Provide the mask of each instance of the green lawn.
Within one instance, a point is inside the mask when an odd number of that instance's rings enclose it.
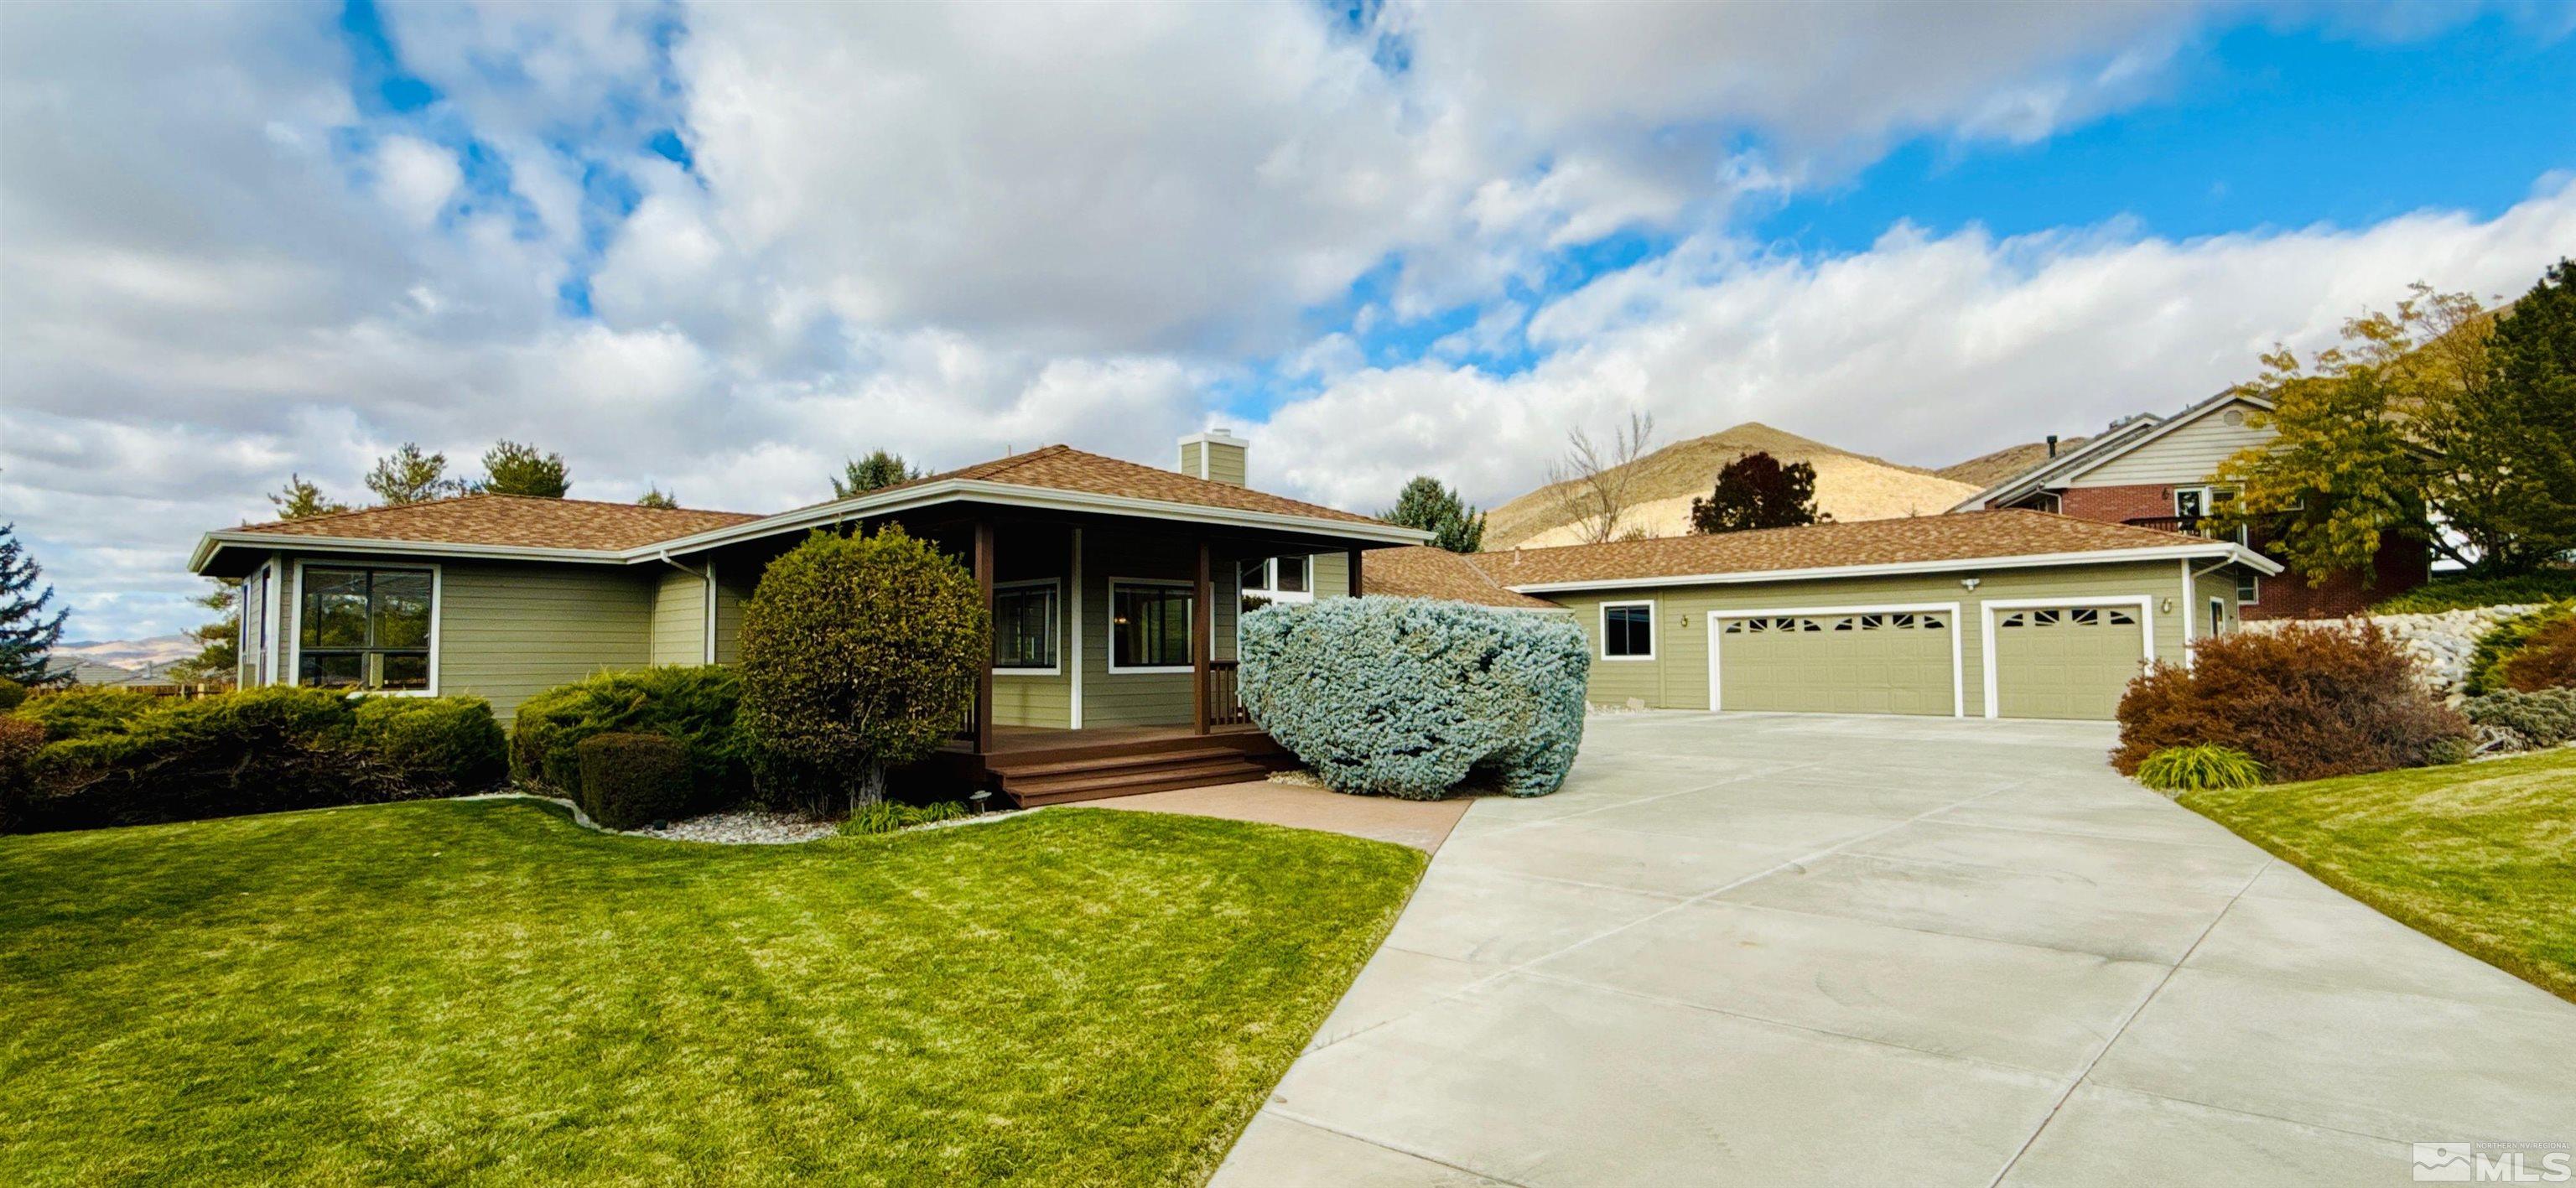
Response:
[[[1272,826],[1134,812],[1052,810],[996,824],[779,847],[721,847],[598,835],[531,801],[418,802],[70,834],[0,837],[0,1178],[10,1182],[472,1182],[1195,1183],[1206,1176],[1391,925],[1425,862],[1406,847]]]
[[[2398,920],[2576,1002],[2576,749],[2515,758],[2240,790],[2186,793],[2180,802]]]

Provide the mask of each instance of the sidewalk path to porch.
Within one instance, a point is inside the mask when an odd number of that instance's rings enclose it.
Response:
[[[1335,832],[1401,844],[1435,853],[1473,801],[1463,799],[1429,802],[1338,794],[1321,788],[1264,781],[1157,792],[1086,802],[1080,807],[1155,811],[1250,821]]]

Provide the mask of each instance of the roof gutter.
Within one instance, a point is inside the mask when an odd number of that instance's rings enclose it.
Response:
[[[2107,564],[2208,557],[2246,566],[2266,576],[2281,572],[2282,565],[2232,542],[2212,541],[2205,544],[1910,562],[1664,576],[1606,578],[1532,583],[1502,583],[1508,589],[1525,594],[1668,586],[1744,584],[1811,579],[1954,572],[1960,570]]]
[[[598,564],[625,564],[630,558],[616,551],[360,538],[340,538],[297,534],[224,531],[204,533],[189,559],[189,570],[201,574],[223,548],[236,546],[264,550],[339,552],[517,560],[532,560]]]

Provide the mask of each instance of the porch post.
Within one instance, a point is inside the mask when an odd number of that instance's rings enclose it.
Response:
[[[975,694],[975,728],[974,749],[979,754],[989,754],[992,749],[993,723],[993,667],[992,650],[988,643],[978,667]],[[990,620],[994,604],[994,579],[995,551],[993,527],[988,520],[979,519],[974,523],[973,544],[973,567],[982,603]]]
[[[1207,734],[1210,729],[1210,690],[1212,633],[1213,627],[1210,552],[1208,544],[1203,539],[1198,543],[1192,605],[1193,623],[1191,632],[1192,648],[1194,727],[1196,734]]]
[[[1362,580],[1363,570],[1363,549],[1353,548],[1347,551],[1348,585],[1348,595],[1355,598],[1363,595],[1364,589]]]

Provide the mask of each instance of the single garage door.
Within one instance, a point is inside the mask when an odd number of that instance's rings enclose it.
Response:
[[[1720,708],[1727,710],[1951,715],[1954,711],[1953,638],[1958,627],[1947,612],[1822,613],[1714,619]]]
[[[2111,719],[2126,683],[2140,671],[2143,662],[2146,628],[2134,607],[2032,607],[1995,611],[1995,666],[1999,711],[2002,717],[2101,720]]]

